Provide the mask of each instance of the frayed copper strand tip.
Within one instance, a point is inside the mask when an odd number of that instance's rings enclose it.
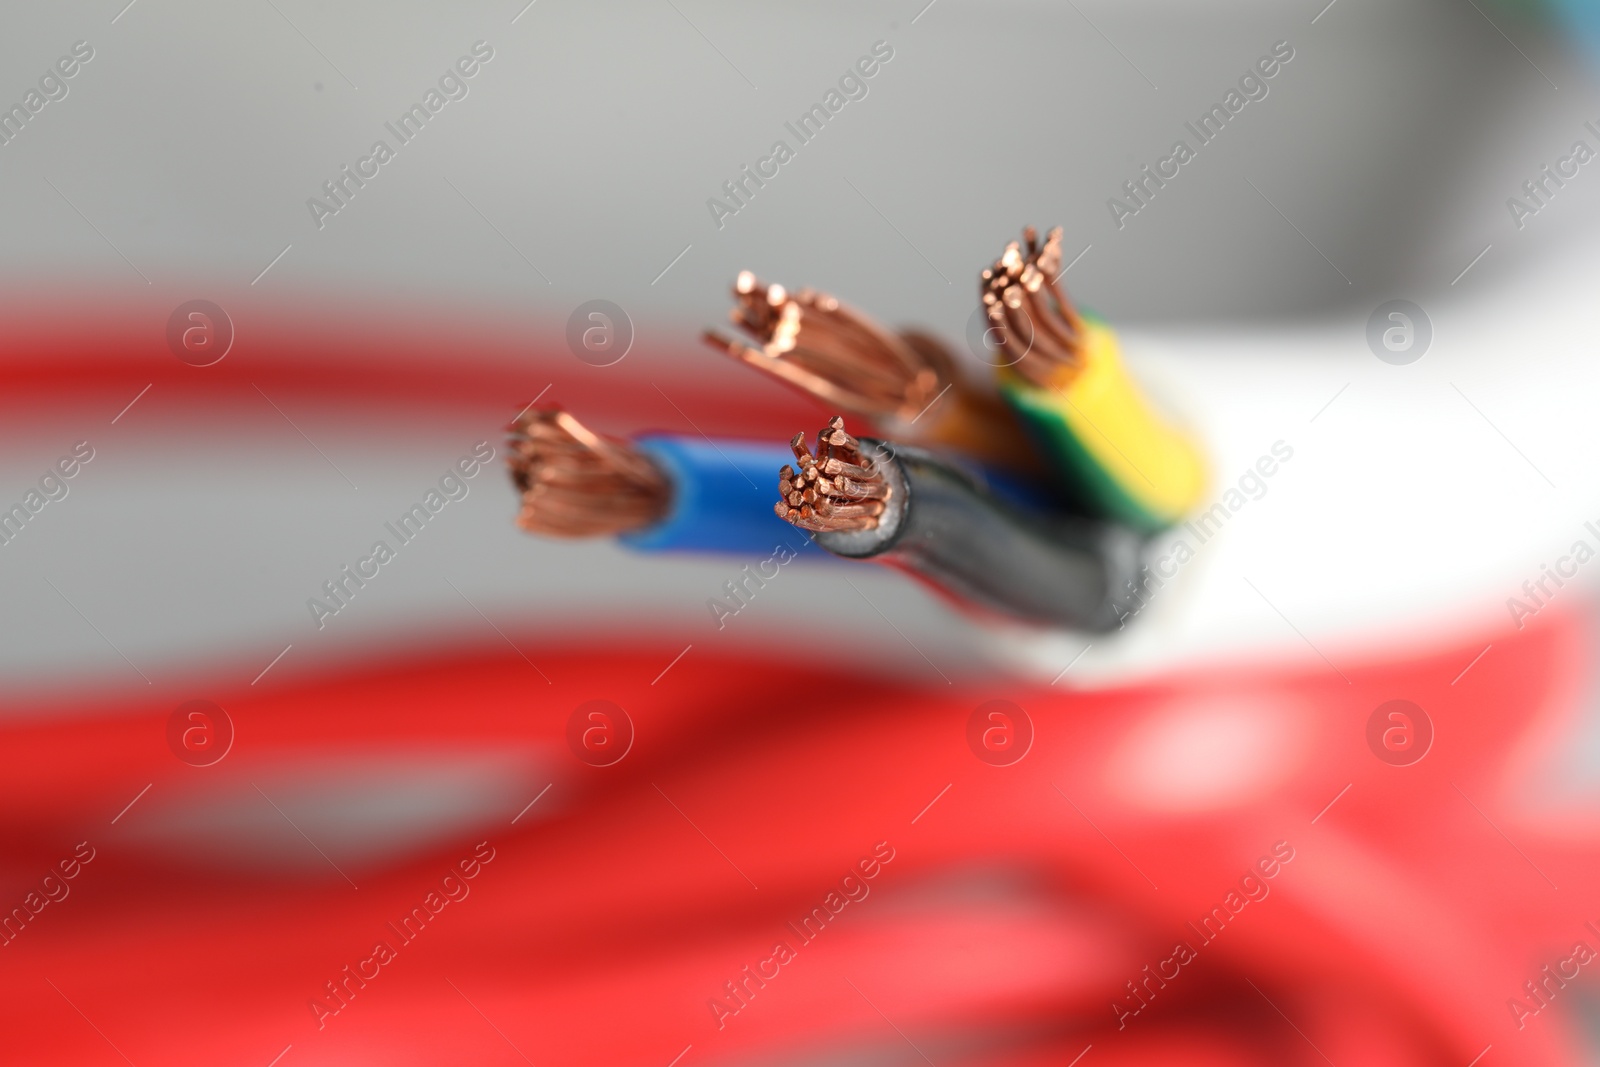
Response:
[[[594,432],[557,406],[525,412],[509,428],[508,466],[513,483],[522,496],[517,525],[528,532],[572,538],[616,535],[648,526],[666,514],[672,490],[663,473],[630,443]]]
[[[829,295],[805,288],[793,294],[781,285],[763,283],[750,271],[740,272],[732,289],[735,304],[729,320],[750,339],[749,343],[707,330],[702,339],[713,348],[771,375],[829,405],[864,417],[912,419],[925,409],[952,379],[953,363],[946,354],[910,344]]]
[[[1075,367],[1081,363],[1084,323],[1057,281],[1061,268],[1061,228],[1052,229],[1041,243],[1034,227],[1025,228],[1022,242],[1011,242],[997,262],[980,274],[980,296],[987,318],[1000,337],[996,355],[1035,385],[1046,385],[1060,365]]]
[[[775,514],[794,525],[812,532],[843,532],[871,530],[877,528],[891,489],[873,461],[861,451],[860,442],[845,431],[842,417],[836,416],[818,434],[816,454],[807,449],[803,432],[790,441],[799,469],[786,465],[780,471],[780,499],[775,505]]]

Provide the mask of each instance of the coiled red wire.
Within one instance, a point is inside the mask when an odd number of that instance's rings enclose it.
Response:
[[[1541,621],[1476,667],[1472,687],[1449,687],[1465,646],[1403,662],[1346,668],[1350,684],[1324,669],[1235,671],[1081,695],[1037,687],[930,689],[859,678],[822,708],[766,684],[789,661],[708,654],[679,663],[671,685],[650,686],[666,646],[537,650],[560,669],[536,690],[520,657],[490,649],[413,665],[383,664],[225,702],[238,731],[234,751],[212,768],[183,766],[165,746],[167,706],[81,706],[3,728],[0,822],[11,870],[45,870],[84,838],[98,850],[62,900],[0,952],[6,1062],[108,1063],[108,1041],[136,1063],[266,1062],[287,1044],[296,1063],[518,1062],[620,1063],[741,1062],[788,1055],[828,1060],[863,1049],[942,1064],[1059,1062],[1088,1047],[1098,1063],[1465,1063],[1490,1044],[1497,1062],[1581,1063],[1570,993],[1517,1029],[1505,1002],[1581,937],[1600,884],[1593,830],[1518,816],[1505,759],[1587,672],[1578,617]],[[355,753],[445,748],[546,752],[554,762],[547,814],[512,825],[513,807],[484,819],[452,844],[357,878],[243,875],[175,850],[140,847],[136,819],[297,764],[332,766]],[[1265,700],[1295,716],[1304,730],[1274,787],[1222,811],[1161,813],[1129,802],[1103,772],[1140,725],[1186,704]],[[309,1003],[374,946],[481,839],[495,852],[459,900],[335,1015],[321,1018]],[[566,747],[567,719],[600,679],[637,726],[633,750],[612,767],[588,767]],[[1400,769],[1375,760],[1363,737],[1370,709],[1397,692],[1430,709],[1439,736],[1421,763]],[[1037,729],[1033,748],[1013,767],[988,766],[967,748],[966,721],[976,703],[1000,696],[1025,709]],[[1191,928],[1280,840],[1294,850],[1269,887],[1208,945]],[[895,855],[814,942],[802,944],[792,928],[880,841]],[[1198,955],[1120,1029],[1114,1003],[1181,939]],[[796,956],[730,1016],[708,1005],[784,939]],[[145,782],[150,794],[115,826],[108,821]]]

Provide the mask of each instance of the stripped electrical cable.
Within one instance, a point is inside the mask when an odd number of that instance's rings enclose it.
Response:
[[[890,332],[827,294],[763,284],[747,271],[738,276],[732,319],[757,345],[706,333],[712,346],[813,396],[917,439],[952,447],[949,455],[850,435],[837,415],[819,435],[814,454],[798,434],[786,453],[764,444],[651,434],[626,441],[598,435],[558,408],[526,412],[512,429],[511,475],[523,498],[519,526],[567,537],[609,536],[640,550],[767,551],[795,526],[835,557],[878,560],[912,573],[964,607],[1042,625],[1094,631],[1116,629],[1130,616],[1143,537],[1177,521],[1198,499],[1205,477],[1197,447],[1151,408],[1123,367],[1114,334],[1104,323],[1075,309],[1059,286],[1060,230],[1041,241],[1031,228],[982,277],[981,296],[1003,365],[992,393],[962,375],[948,349],[928,334]],[[1042,454],[1070,495],[1069,508],[1015,475]],[[792,453],[780,472],[779,530],[754,487]],[[948,395],[938,417],[922,421]]]
[[[614,535],[646,527],[666,514],[670,489],[664,474],[628,443],[595,433],[560,408],[526,411],[510,428],[508,464],[513,482],[522,497],[517,526],[530,532],[563,537],[585,537]]]
[[[996,497],[968,472],[931,452],[850,435],[837,415],[819,434],[814,455],[799,433],[790,444],[797,463],[780,469],[778,516],[811,534],[817,545],[840,557],[881,561],[914,575],[961,606],[1035,624],[1099,632],[1118,628],[1130,613],[1129,600],[1141,550],[1141,538],[1127,527],[1070,516],[1024,513]]]
[[[788,457],[787,449],[762,442],[708,439],[669,434],[647,434],[628,440],[598,434],[558,407],[527,410],[510,426],[508,460],[511,479],[521,497],[517,525],[529,532],[569,538],[612,537],[638,551],[691,551],[735,554],[770,553],[780,541],[798,550],[807,546],[787,527],[772,520],[763,488],[773,467]]]
[[[1061,229],[1052,229],[1042,244],[1031,227],[1024,231],[1024,244],[1010,243],[999,260],[981,274],[980,293],[986,314],[1007,362],[998,373],[1000,390],[1074,498],[1090,512],[1151,533],[1175,524],[1200,501],[1206,485],[1205,465],[1197,443],[1152,407],[1125,368],[1116,335],[1107,324],[1074,308],[1059,285]]]
[[[737,276],[730,320],[754,341],[754,345],[708,331],[702,336],[710,346],[813,397],[830,407],[863,418],[903,438],[953,447],[986,462],[1024,472],[1043,470],[1016,418],[990,385],[966,376],[945,344],[928,333],[910,330],[895,334],[828,294],[806,289],[793,293],[780,285],[763,283],[747,270]]]

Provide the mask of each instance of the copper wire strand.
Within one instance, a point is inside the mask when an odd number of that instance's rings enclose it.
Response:
[[[941,366],[920,347],[907,342],[830,295],[806,289],[792,294],[782,286],[762,283],[750,271],[740,272],[733,289],[735,304],[729,318],[754,344],[708,331],[702,336],[709,345],[851,414],[874,419],[915,417],[949,382],[951,365]]]
[[[1034,227],[1025,228],[1022,242],[1010,242],[998,261],[980,275],[980,297],[991,325],[1001,331],[1001,348],[1023,351],[1013,365],[1018,373],[1035,385],[1048,386],[1061,366],[1080,367],[1085,323],[1057,281],[1061,268],[1061,227],[1053,228],[1041,243]]]
[[[1035,231],[1030,227],[1025,232],[1026,249],[1012,242],[993,269],[984,273],[984,298],[992,323],[1009,331],[1004,343],[1018,345],[1024,350],[1017,369],[1040,385],[1058,365],[1077,363],[1083,323],[1066,297],[1052,279],[1059,262],[1060,229],[1053,230],[1041,247]]]
[[[890,493],[889,485],[873,460],[862,452],[860,442],[845,431],[842,416],[834,416],[818,434],[815,454],[806,446],[804,433],[796,434],[790,443],[797,466],[784,465],[779,472],[779,500],[774,506],[776,514],[797,527],[813,532],[846,532],[876,529]]]
[[[525,412],[509,428],[508,470],[522,500],[516,524],[528,532],[572,538],[616,535],[648,526],[662,517],[670,505],[671,488],[663,472],[627,442],[596,433],[557,406]]]
[[[1031,226],[1024,231],[1026,250],[1013,241],[993,268],[983,273],[982,295],[992,324],[1010,329],[1004,343],[1019,343],[1027,356],[1037,352],[1040,356],[1028,370],[1046,372],[1062,362],[1074,362],[1078,354],[1078,339],[1083,329],[1080,317],[1052,278],[1059,263],[1060,228],[1053,230],[1041,247]],[[1041,288],[1049,291],[1041,296]]]

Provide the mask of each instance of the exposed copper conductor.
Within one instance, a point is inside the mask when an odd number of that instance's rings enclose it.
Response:
[[[802,432],[790,442],[799,468],[784,465],[780,472],[780,500],[775,506],[776,514],[797,527],[814,532],[844,532],[876,529],[891,489],[871,458],[862,453],[860,442],[845,431],[842,417],[836,416],[819,432],[815,456],[807,448]]]
[[[1002,332],[1000,350],[1019,374],[1035,385],[1049,386],[1058,367],[1079,365],[1085,323],[1056,281],[1061,271],[1061,227],[1050,230],[1041,246],[1034,227],[1024,229],[1024,243],[1011,242],[998,261],[980,275],[980,296],[990,324]]]
[[[764,285],[749,270],[739,273],[733,291],[736,304],[729,318],[756,342],[754,346],[707,331],[703,338],[713,347],[818,398],[830,406],[871,419],[914,419],[952,382],[955,366],[941,350],[910,344],[829,295],[806,289],[793,294],[780,285]]]
[[[609,536],[642,528],[662,518],[670,505],[671,489],[664,473],[627,442],[593,432],[559,407],[524,412],[510,427],[508,465],[513,482],[521,494],[521,507],[516,522],[525,531],[563,537]]]

